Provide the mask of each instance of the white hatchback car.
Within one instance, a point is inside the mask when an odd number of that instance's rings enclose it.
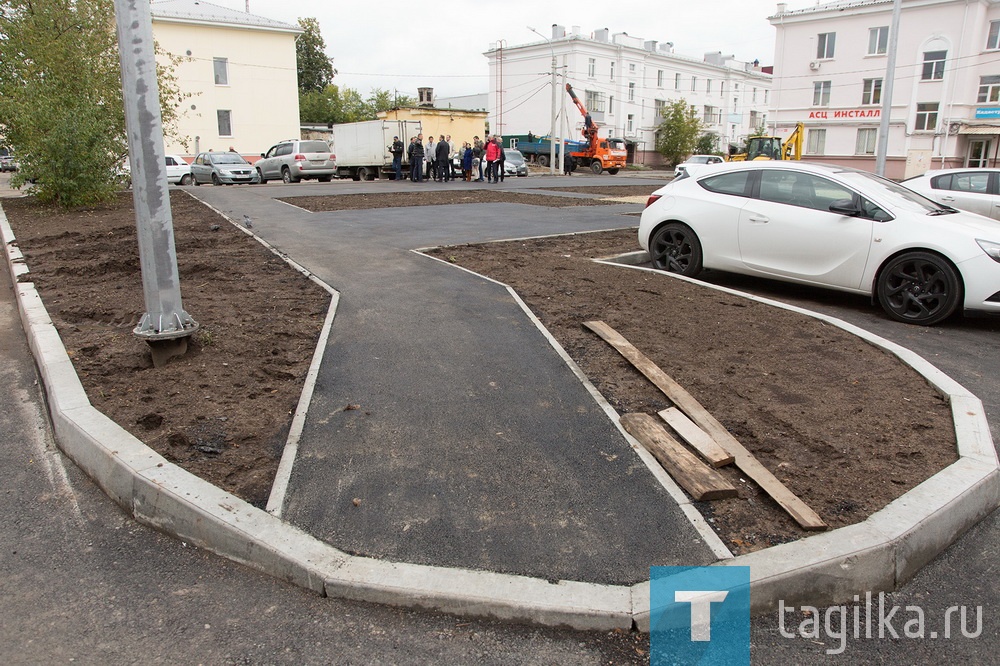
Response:
[[[177,184],[184,186],[191,185],[193,181],[191,173],[191,165],[181,157],[176,155],[165,155],[167,177],[168,183]]]
[[[675,167],[674,177],[679,177],[685,172],[687,168],[695,165],[716,164],[720,164],[724,163],[724,159],[716,155],[691,155],[683,162]]]
[[[862,171],[828,165],[769,161],[732,163],[693,169],[654,192],[643,211],[638,233],[640,245],[649,252],[654,267],[688,276],[697,275],[704,267],[872,295],[893,320],[928,326],[942,321],[960,309],[1000,313],[1000,223],[940,205],[896,183]]]
[[[1000,169],[992,168],[955,168],[929,171],[920,176],[902,181],[903,185],[941,204],[980,214],[1000,221]]]

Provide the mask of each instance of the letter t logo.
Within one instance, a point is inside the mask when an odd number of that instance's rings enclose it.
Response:
[[[723,602],[728,595],[728,591],[709,591],[686,590],[674,592],[674,602],[691,603],[691,628],[690,633],[691,641],[705,642],[711,640],[711,602]]]

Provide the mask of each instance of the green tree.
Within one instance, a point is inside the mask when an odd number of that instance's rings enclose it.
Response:
[[[662,110],[662,120],[656,131],[656,150],[667,159],[671,165],[676,165],[693,152],[696,147],[698,139],[702,132],[702,123],[696,115],[695,109],[687,103],[683,98],[669,103]]]
[[[11,180],[15,188],[24,185],[29,177],[37,181],[27,189],[41,201],[68,207],[91,205],[109,200],[120,187],[119,167],[127,154],[127,146],[117,41],[113,18],[113,0],[4,0],[0,9],[0,142],[15,149],[21,167]],[[167,67],[168,80],[161,92],[161,104],[170,99],[164,114],[168,121],[176,118],[176,107],[183,99]]]
[[[722,154],[718,148],[718,143],[719,137],[717,133],[708,132],[701,135],[698,139],[693,153],[703,155]]]
[[[304,32],[296,39],[296,50],[298,85],[300,93],[322,92],[332,84],[336,71],[333,67],[331,59],[327,57],[325,52],[326,46],[322,37],[318,21],[314,18],[299,18],[298,23]]]

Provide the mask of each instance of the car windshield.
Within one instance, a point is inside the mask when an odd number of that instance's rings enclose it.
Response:
[[[239,155],[235,153],[213,153],[209,156],[212,163],[217,164],[247,164],[247,162]]]
[[[322,141],[302,141],[299,146],[301,152],[316,153],[329,153],[330,149],[328,144]]]
[[[935,214],[940,214],[940,211],[949,209],[903,186],[882,177],[867,172],[851,170],[838,173],[845,182],[864,190],[875,199],[889,205],[911,211]]]
[[[707,164],[712,160],[711,156],[692,156],[685,161],[691,164]]]
[[[524,161],[523,155],[520,151],[513,149],[504,149],[505,156],[505,160],[510,161],[518,162],[519,161]]]

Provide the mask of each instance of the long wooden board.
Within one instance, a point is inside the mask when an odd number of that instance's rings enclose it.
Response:
[[[738,496],[737,490],[718,472],[704,463],[669,434],[666,430],[654,417],[639,413],[632,413],[621,416],[620,420],[625,430],[639,441],[661,464],[671,476],[697,501],[724,499]]]
[[[591,330],[611,345],[628,360],[694,422],[707,433],[734,458],[735,464],[767,493],[805,530],[825,530],[827,526],[815,511],[788,489],[741,444],[692,396],[674,380],[645,356],[614,329],[602,321],[584,322],[584,326]]]
[[[657,413],[687,444],[693,448],[714,467],[718,468],[734,462],[734,457],[730,454],[710,436],[676,407],[670,407]]]

